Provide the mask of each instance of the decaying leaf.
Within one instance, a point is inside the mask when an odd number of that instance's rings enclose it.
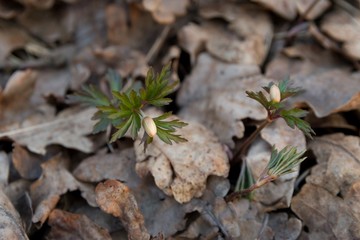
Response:
[[[335,196],[340,192],[344,197],[355,182],[360,181],[360,158],[359,160],[360,150],[359,146],[360,138],[353,136],[346,136],[342,134],[334,134],[332,135],[327,135],[320,138],[316,138],[309,146],[317,157],[318,165],[313,170],[311,175],[307,178],[307,182],[321,186]]]
[[[269,221],[268,226],[273,230],[274,234],[275,234],[274,239],[285,240],[294,240],[298,239],[299,235],[300,235],[302,227],[302,223],[298,218],[294,217],[290,217],[287,213],[282,212],[280,213],[271,213],[269,217]]]
[[[343,10],[338,10],[330,13],[325,16],[321,23],[320,28],[325,34],[341,44],[341,49],[345,55],[352,59],[356,60],[360,60],[360,24],[359,26],[360,16],[358,15],[352,15],[347,12]]]
[[[176,200],[181,203],[189,202],[192,198],[201,196],[206,187],[206,183],[208,176],[213,175],[227,177],[229,170],[229,165],[227,156],[224,148],[213,133],[202,125],[191,121],[187,127],[177,130],[177,133],[189,141],[180,144],[172,145],[166,144],[156,137],[154,138],[154,142],[148,146],[146,152],[144,152],[144,146],[140,144],[140,140],[136,140],[134,144],[137,160],[136,169],[140,176],[145,176],[149,172],[153,175],[156,185],[168,195],[173,195]]]
[[[82,196],[86,199],[89,205],[93,206],[97,206],[95,199],[93,186],[83,183],[82,183],[75,179],[67,169],[69,159],[59,154],[41,165],[43,172],[40,178],[31,185],[30,190],[31,198],[35,207],[33,222],[41,226],[46,220],[52,210],[53,210],[60,199],[61,195],[66,193],[68,191],[80,190],[82,192]]]
[[[185,14],[186,13],[186,9],[191,1],[187,0],[180,1],[174,0],[143,0],[142,3],[144,7],[146,10],[151,12],[154,19],[158,22],[162,24],[169,24],[174,22],[176,16],[181,16]]]
[[[306,183],[298,194],[293,198],[291,208],[304,222],[309,229],[308,233],[303,232],[304,239],[360,239],[360,209],[357,204],[360,200],[359,190],[360,174],[360,161],[358,157],[360,152],[359,144],[360,138],[353,136],[346,136],[342,134],[333,134],[317,138],[310,144],[319,164],[312,169],[311,175],[306,178]]]
[[[40,165],[42,161],[41,157],[34,154],[33,154],[26,149],[17,144],[15,144],[12,155],[12,161],[14,165],[15,168],[22,177],[29,180],[34,180],[40,177],[42,170]]]
[[[76,214],[64,211],[58,209],[54,209],[49,216],[48,224],[50,225],[51,229],[46,238],[53,239],[84,239],[95,240],[99,239],[110,240],[112,239],[110,235],[107,230],[102,228],[96,224],[94,222],[84,215]]]
[[[0,231],[0,235],[2,239],[12,239],[27,240],[28,238],[25,231],[20,218],[19,214],[15,209],[11,202],[7,197],[1,189],[0,191],[0,227],[1,225]]]
[[[311,184],[307,184],[301,189],[300,193],[293,198],[291,209],[303,220],[304,225],[308,227],[309,231],[308,233],[303,233],[303,239],[360,239],[360,224],[359,215],[354,214],[350,205],[348,205],[342,198],[333,195],[322,187]]]
[[[317,117],[324,117],[336,112],[340,112],[355,109],[360,106],[360,78],[359,74],[351,73],[349,67],[337,56],[328,51],[323,50],[313,45],[298,45],[284,49],[284,55],[277,56],[268,66],[265,75],[280,80],[289,77],[293,80],[295,85],[301,87],[304,91],[300,94],[292,98],[290,102],[303,103],[307,103],[313,110]]]
[[[305,19],[312,20],[320,16],[331,6],[331,2],[328,0],[299,0],[295,1],[279,0],[252,0],[253,2],[257,2],[274,12],[280,16],[288,20],[293,20],[297,17],[298,13]]]
[[[257,91],[261,90],[261,86],[267,86],[272,80],[262,76],[256,66],[248,65],[225,64],[211,57],[207,54],[203,54],[199,56],[198,62],[193,71],[186,79],[180,90],[177,101],[183,107],[179,115],[189,121],[198,121],[216,133],[217,137],[224,143],[234,148],[233,136],[240,138],[243,137],[245,128],[241,120],[247,118],[258,120],[262,120],[266,118],[266,110],[259,104],[255,101],[247,97],[245,91],[250,90]]]
[[[144,224],[144,217],[140,211],[135,198],[128,187],[124,184],[116,180],[108,180],[103,183],[99,183],[95,189],[96,197],[96,201],[101,209],[106,212],[113,215],[113,216],[118,217],[126,229],[128,233],[128,239],[135,240],[146,240],[150,239],[150,234],[148,233]]]
[[[45,147],[51,144],[59,144],[69,148],[77,149],[84,152],[92,152],[96,147],[94,143],[85,136],[92,132],[94,121],[89,118],[96,112],[96,109],[90,108],[82,110],[78,108],[70,108],[65,110],[55,117],[44,119],[39,124],[38,122],[34,125],[25,121],[20,128],[0,133],[0,138],[4,137],[8,137],[20,144],[28,147],[29,150],[35,153],[42,154],[46,153]]]
[[[182,28],[179,33],[180,45],[189,52],[193,59],[200,50],[204,46],[208,52],[217,58],[230,63],[250,64],[259,65],[264,61],[268,51],[273,32],[272,25],[267,14],[263,11],[253,6],[249,6],[234,4],[227,2],[209,6],[201,10],[200,14],[209,19],[213,18],[220,17],[229,22],[228,24],[223,24],[213,21],[203,21],[200,26],[192,23]],[[252,17],[256,15],[256,20]]]
[[[136,159],[134,149],[130,148],[122,151],[117,151],[111,154],[100,153],[86,159],[75,169],[74,174],[75,177],[85,182],[98,182],[107,179],[117,179],[122,182],[126,183],[134,195],[145,219],[145,225],[151,235],[154,236],[160,232],[164,234],[165,237],[169,237],[179,231],[183,230],[185,223],[185,216],[188,210],[185,205],[180,204],[171,197],[166,196],[154,183],[151,178],[140,178],[135,171],[135,167]]]
[[[10,161],[8,156],[5,152],[1,151],[0,152],[0,167],[1,171],[0,174],[0,188],[1,188],[5,187],[8,183],[8,179],[10,167]]]

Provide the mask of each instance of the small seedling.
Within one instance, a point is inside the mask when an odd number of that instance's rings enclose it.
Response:
[[[246,162],[246,153],[250,145],[256,138],[262,129],[263,129],[278,118],[283,118],[289,127],[294,128],[296,127],[300,130],[307,136],[312,138],[312,134],[315,134],[308,123],[300,118],[305,117],[308,112],[297,108],[286,109],[283,101],[288,98],[298,93],[301,89],[291,87],[290,80],[283,80],[277,85],[274,83],[270,83],[269,86],[263,88],[269,95],[268,99],[262,91],[257,92],[247,91],[247,96],[259,102],[267,111],[267,117],[253,133],[249,137],[243,144],[233,159],[242,159],[242,168],[235,188],[235,192],[226,197],[228,202],[240,196],[247,195],[256,189],[272,181],[285,174],[291,173],[306,157],[302,157],[305,151],[300,152],[299,153],[295,147],[288,146],[279,151],[273,147],[269,163],[260,175],[260,177],[255,181]]]
[[[161,107],[169,104],[173,100],[167,97],[170,93],[174,92],[179,82],[170,83],[169,79],[170,73],[170,65],[166,65],[159,74],[155,74],[151,68],[148,72],[145,81],[145,86],[141,87],[131,84],[123,88],[122,80],[114,71],[110,71],[107,77],[111,90],[111,97],[109,97],[98,88],[94,86],[84,86],[80,92],[71,98],[72,99],[97,108],[98,110],[91,119],[98,120],[94,127],[94,133],[106,130],[109,125],[112,125],[116,130],[112,135],[110,142],[113,142],[122,137],[129,131],[133,139],[137,138],[141,128],[145,129],[142,139],[145,147],[152,142],[153,138],[157,136],[164,142],[168,144],[184,142],[187,140],[176,133],[176,128],[182,128],[188,124],[177,119],[173,120],[166,120],[173,114],[170,112],[165,113],[157,117],[153,118],[144,114],[143,109],[149,106]]]

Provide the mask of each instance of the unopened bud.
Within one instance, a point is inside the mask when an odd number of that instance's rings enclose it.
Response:
[[[281,98],[281,93],[279,87],[277,85],[273,84],[270,88],[270,99],[274,102],[280,102]]]
[[[151,117],[147,116],[145,117],[144,117],[142,121],[142,126],[143,124],[144,129],[148,135],[148,136],[153,137],[157,134],[157,129],[156,125],[154,121]]]

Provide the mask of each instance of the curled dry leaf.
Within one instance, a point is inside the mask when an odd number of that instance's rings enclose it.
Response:
[[[89,118],[96,112],[96,109],[90,108],[82,110],[78,108],[70,108],[65,110],[55,117],[48,118],[34,124],[23,122],[24,126],[20,127],[20,128],[0,133],[0,138],[5,137],[9,137],[19,144],[26,146],[30,150],[35,153],[41,154],[45,154],[47,146],[51,144],[59,144],[66,147],[76,149],[88,153],[96,150],[96,146],[89,138],[85,137],[92,132],[94,121]]]
[[[143,6],[147,11],[151,12],[153,17],[158,23],[165,24],[170,24],[174,22],[176,17],[177,16],[181,16],[186,14],[186,9],[188,6],[190,2],[189,0],[177,1],[179,0],[143,0],[142,2]]]
[[[30,152],[26,149],[17,144],[15,144],[12,155],[12,161],[16,170],[17,170],[21,177],[26,179],[29,180],[34,180],[40,177],[42,170],[40,165],[42,161],[41,157]]]
[[[288,20],[293,20],[296,18],[297,14],[296,5],[296,1],[278,0],[252,0],[252,2],[255,2],[260,4],[264,6],[277,14],[282,17]]]
[[[307,177],[305,186],[301,189],[300,193],[293,198],[291,208],[300,218],[309,229],[308,233],[302,233],[307,239],[360,239],[360,206],[357,204],[360,200],[359,188],[360,178],[360,161],[358,157],[360,153],[359,143],[360,138],[353,136],[346,136],[342,134],[333,134],[314,139],[309,146],[313,151],[319,164],[312,169],[311,175]]]
[[[27,240],[28,238],[25,231],[20,218],[19,214],[15,209],[11,202],[7,197],[2,190],[1,188],[0,191],[0,224],[1,226],[0,231],[0,235],[2,239],[12,239]]]
[[[131,189],[144,216],[146,227],[151,235],[154,236],[160,232],[164,234],[165,237],[169,237],[179,231],[183,230],[185,223],[185,216],[188,210],[186,205],[179,204],[171,197],[166,196],[154,183],[152,179],[146,178],[140,178],[135,171],[135,165],[136,161],[134,149],[131,148],[120,151],[116,151],[110,154],[100,153],[86,159],[75,169],[74,174],[76,178],[86,182],[98,182],[107,179],[117,179],[122,182],[126,182],[127,186]]]
[[[317,18],[323,14],[332,4],[331,1],[327,0],[320,0],[322,1],[314,0],[299,0],[294,2],[296,2],[297,9],[300,15],[305,19],[309,20],[313,20]]]
[[[52,239],[84,239],[95,240],[99,239],[110,240],[112,239],[110,235],[106,229],[102,228],[96,224],[90,219],[87,216],[68,212],[57,209],[55,209],[50,213],[48,223],[51,228],[47,238]]]
[[[328,36],[330,36],[333,40],[338,41],[341,45],[341,49],[345,55],[352,59],[357,61],[360,60],[360,25],[359,27],[360,16],[356,15],[352,15],[343,10],[338,10],[330,13],[325,16],[320,25],[320,29]]]
[[[35,209],[33,218],[33,222],[41,226],[46,220],[59,201],[62,194],[64,194],[68,191],[80,190],[83,196],[91,206],[97,206],[95,201],[94,190],[92,186],[78,181],[72,175],[66,168],[70,160],[59,154],[41,165],[43,170],[41,177],[30,186],[30,193]]]
[[[144,222],[144,218],[138,206],[135,198],[128,187],[124,184],[118,181],[114,180],[108,180],[103,183],[99,183],[95,190],[96,197],[96,201],[101,209],[109,214],[111,214],[116,217],[118,217],[126,229],[128,233],[128,239],[133,240],[146,240],[150,239],[150,235],[147,231]]]
[[[290,79],[294,80],[294,85],[301,87],[305,91],[289,100],[293,103],[307,103],[313,110],[317,117],[324,117],[333,113],[357,109],[360,105],[360,84],[357,83],[360,81],[360,75],[355,73],[351,73],[349,67],[340,59],[329,51],[320,49],[319,47],[312,45],[295,45],[284,50],[283,55],[280,55],[270,62],[266,70],[266,75],[275,79],[281,80],[290,76]]]
[[[208,176],[213,175],[227,177],[229,170],[229,165],[227,156],[224,148],[213,133],[202,125],[191,121],[188,126],[178,130],[176,134],[180,135],[188,141],[180,144],[172,145],[166,144],[155,136],[153,144],[152,142],[144,153],[144,148],[139,139],[135,141],[134,146],[137,159],[136,169],[140,176],[145,176],[149,172],[153,175],[156,185],[168,195],[173,195],[176,200],[181,203],[189,202],[192,198],[201,196],[206,187],[206,183]],[[154,112],[150,114],[156,116]],[[173,115],[173,119],[177,118]]]

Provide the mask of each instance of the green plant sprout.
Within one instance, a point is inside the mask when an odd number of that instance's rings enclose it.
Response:
[[[173,113],[167,112],[157,117],[152,118],[144,114],[143,109],[149,106],[161,107],[169,104],[173,100],[165,97],[176,90],[179,83],[178,81],[171,83],[169,82],[170,70],[170,65],[166,65],[159,74],[154,74],[152,69],[149,70],[145,79],[145,86],[140,86],[133,82],[124,87],[120,76],[114,71],[109,71],[107,77],[111,91],[111,97],[108,96],[95,86],[84,86],[81,91],[71,97],[74,100],[97,108],[98,110],[91,119],[98,120],[95,125],[93,131],[95,133],[106,130],[110,124],[117,130],[111,136],[110,142],[113,142],[122,137],[129,131],[133,139],[137,138],[142,126],[144,130],[144,134],[142,138],[145,147],[152,142],[154,137],[157,136],[164,142],[168,144],[184,142],[187,140],[176,133],[176,128],[182,128],[188,124],[177,119],[173,120],[167,120]]]
[[[279,118],[283,118],[289,127],[294,128],[296,127],[300,130],[307,136],[311,138],[315,133],[307,122],[300,118],[306,116],[307,111],[296,108],[286,109],[283,101],[288,98],[298,93],[301,89],[291,87],[291,83],[287,78],[277,85],[274,83],[270,83],[269,86],[262,88],[268,93],[269,97],[268,99],[262,91],[254,92],[246,90],[247,96],[259,102],[267,111],[267,117],[251,135],[246,140],[242,145],[239,150],[234,156],[235,161],[241,158],[242,162],[242,166],[234,192],[226,197],[226,201],[231,201],[239,197],[248,195],[254,190],[272,181],[285,174],[291,173],[306,157],[303,157],[305,151],[297,152],[297,148],[288,146],[279,151],[273,147],[269,163],[256,181],[253,177],[246,161],[246,154],[249,147],[259,134],[261,130],[277,119]]]

